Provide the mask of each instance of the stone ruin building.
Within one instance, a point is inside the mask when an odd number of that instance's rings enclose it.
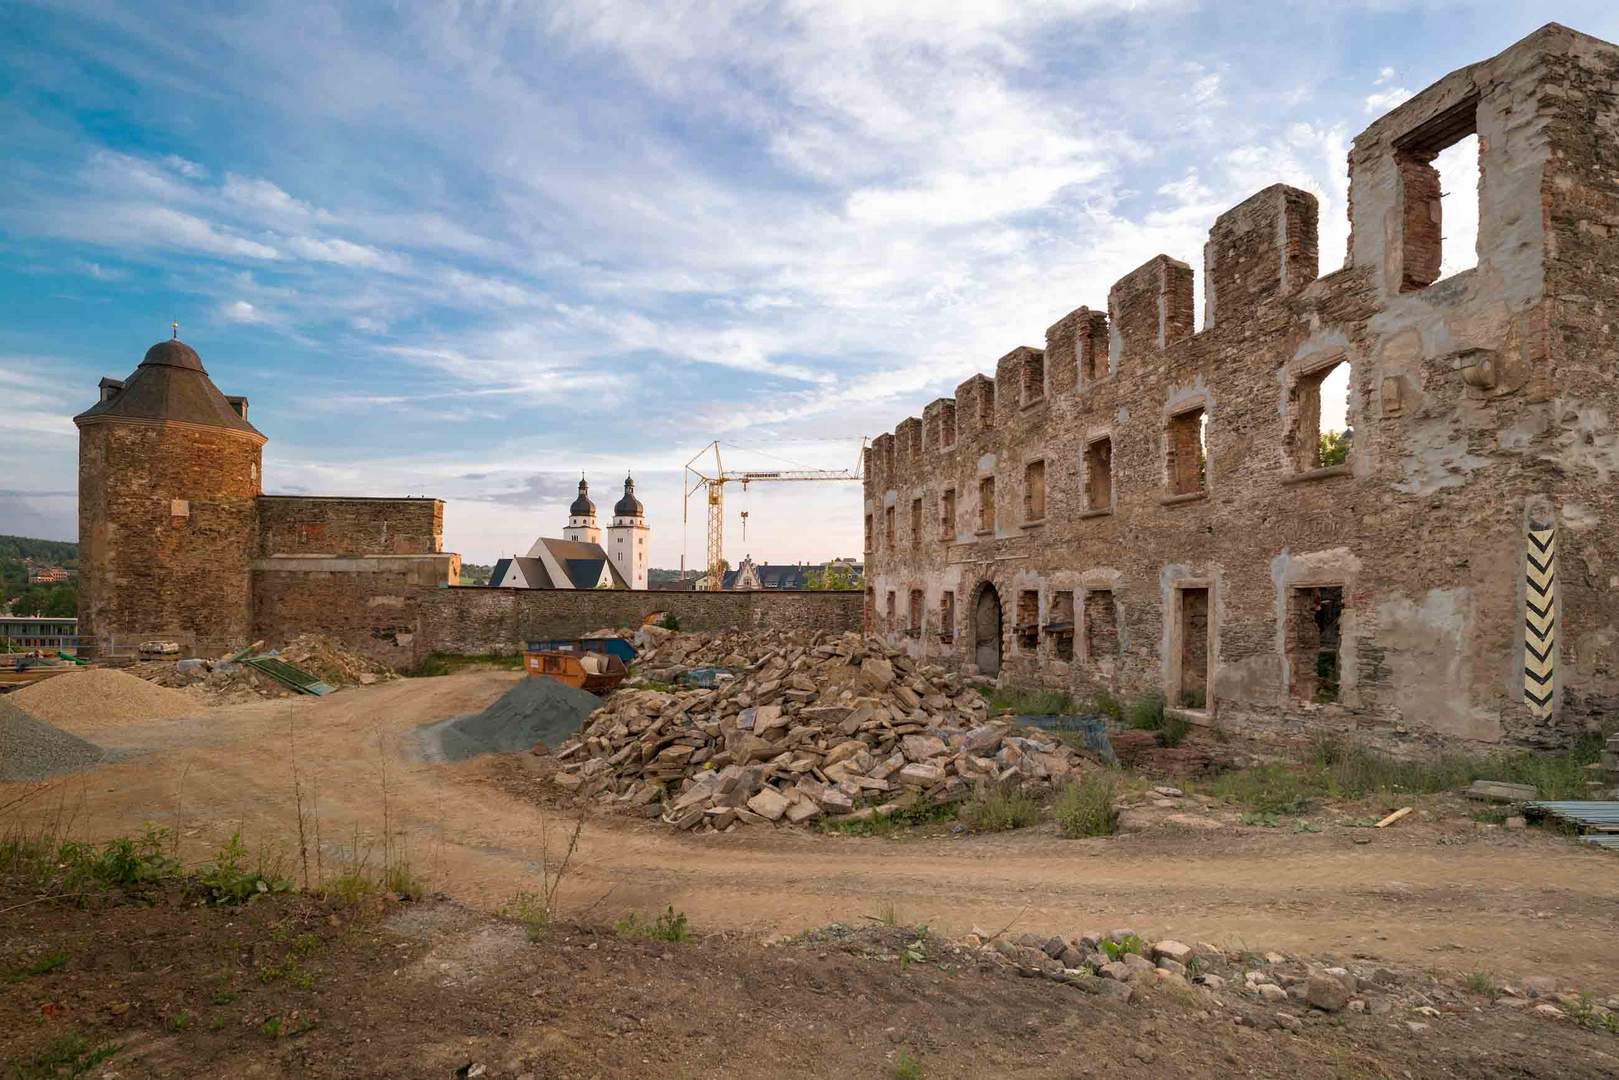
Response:
[[[1081,306],[1047,329],[1044,348],[1019,347],[871,444],[865,479],[867,623],[918,656],[1011,683],[1131,696],[1156,692],[1197,720],[1267,733],[1358,729],[1381,739],[1548,745],[1562,742],[1619,704],[1619,284],[1619,47],[1551,23],[1494,57],[1453,72],[1367,127],[1349,152],[1351,238],[1345,266],[1318,277],[1317,204],[1310,194],[1281,184],[1262,190],[1216,219],[1204,251],[1204,324],[1194,331],[1192,268],[1161,254],[1113,284],[1104,311]],[[1436,154],[1476,133],[1480,162],[1477,266],[1439,280],[1444,230]],[[1352,445],[1343,463],[1321,463],[1322,381],[1347,364]]]

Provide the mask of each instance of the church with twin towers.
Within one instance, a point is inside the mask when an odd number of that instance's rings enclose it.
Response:
[[[614,505],[605,545],[597,519],[596,507],[589,494],[588,481],[581,475],[577,496],[571,504],[562,539],[538,537],[525,556],[503,558],[496,562],[489,581],[490,587],[578,589],[647,589],[648,580],[648,543],[650,532],[642,502],[636,497],[633,477],[626,475],[622,496]]]

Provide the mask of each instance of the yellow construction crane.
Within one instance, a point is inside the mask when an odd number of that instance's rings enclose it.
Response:
[[[698,583],[700,588],[719,590],[723,588],[724,559],[723,552],[724,485],[739,482],[745,491],[751,482],[804,481],[861,481],[866,442],[863,438],[855,469],[849,470],[810,469],[726,471],[721,461],[719,441],[713,441],[690,459],[685,467],[688,484],[683,502],[683,523],[689,520],[686,509],[692,496],[700,489],[706,492],[707,519],[706,578]],[[712,476],[697,466],[698,461],[711,453],[714,460]]]

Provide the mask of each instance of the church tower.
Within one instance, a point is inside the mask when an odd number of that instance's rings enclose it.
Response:
[[[647,542],[651,531],[644,521],[644,506],[634,494],[634,480],[627,475],[624,484],[624,494],[614,507],[612,523],[608,529],[609,536],[608,553],[630,590],[645,590],[648,586],[648,559]]]
[[[587,543],[600,544],[600,531],[597,526],[595,506],[588,496],[588,484],[582,475],[578,488],[578,495],[570,507],[568,523],[563,535],[566,540]]]

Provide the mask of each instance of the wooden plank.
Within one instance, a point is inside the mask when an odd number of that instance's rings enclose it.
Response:
[[[1374,827],[1380,829],[1384,828],[1397,822],[1413,812],[1413,807],[1407,806],[1399,809],[1391,813],[1376,823]]]

